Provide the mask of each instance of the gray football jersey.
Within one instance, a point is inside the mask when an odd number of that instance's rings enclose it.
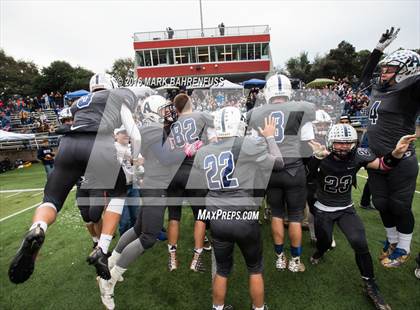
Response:
[[[203,146],[196,154],[194,162],[194,168],[200,172],[201,180],[195,179],[191,182],[197,186],[199,183],[209,190],[207,203],[214,205],[224,204],[231,209],[243,209],[243,205],[254,205],[252,198],[253,194],[255,176],[258,171],[265,176],[266,184],[268,182],[274,162],[273,158],[268,156],[268,149],[264,138],[246,137],[221,139],[220,141]],[[195,176],[193,172],[189,179]]]
[[[137,101],[135,94],[130,90],[126,88],[118,88],[120,89],[106,90],[91,93],[82,97],[72,105],[71,110],[72,114],[74,117],[74,121],[70,129],[70,133],[75,132],[98,132],[104,134],[111,134],[115,128],[122,126],[121,117],[121,107],[123,103],[132,111],[134,111]]]
[[[374,88],[372,92],[369,108],[369,117],[367,134],[368,136],[369,146],[376,155],[380,157],[385,155],[393,150],[401,137],[405,135],[414,134],[416,131],[416,120],[420,113],[420,75],[412,78],[407,79],[402,82],[387,88],[385,90]],[[414,144],[409,146],[409,150],[414,151]]]
[[[152,189],[166,189],[170,182],[172,178],[171,166],[163,165],[157,158],[154,154],[151,148],[154,144],[159,143],[169,143],[168,139],[164,139],[165,134],[162,126],[157,124],[152,124],[148,126],[144,126],[139,128],[142,140],[141,152],[145,159],[144,166],[144,179],[143,188]]]
[[[301,130],[304,124],[311,122],[315,119],[315,108],[313,104],[305,101],[288,101],[288,102],[272,104],[267,104],[251,110],[247,113],[248,130],[253,129],[258,132],[258,127],[264,128],[264,122],[265,118],[271,116],[275,118],[277,128],[274,136],[277,143],[283,156],[286,169],[290,167],[302,165],[301,158],[309,156],[309,154],[301,154]]]

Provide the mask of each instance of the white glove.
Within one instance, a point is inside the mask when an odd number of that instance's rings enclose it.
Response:
[[[400,30],[400,28],[398,28],[394,33],[394,27],[389,28],[391,29],[387,29],[385,33],[383,33],[376,47],[376,49],[382,52],[383,52],[385,48],[389,46],[396,38],[398,33]]]

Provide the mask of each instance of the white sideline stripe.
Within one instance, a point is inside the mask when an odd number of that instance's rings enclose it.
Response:
[[[362,178],[367,179],[368,179],[368,177],[358,174],[356,175],[360,177]],[[416,194],[420,194],[420,191],[415,191]]]
[[[23,192],[40,191],[42,191],[44,190],[44,188],[34,188],[32,189],[24,189],[8,190],[0,190],[0,193],[6,193]]]
[[[37,203],[29,207],[15,213],[5,217],[1,219],[0,218],[0,223],[6,220],[22,213],[26,211],[34,208],[40,205],[42,203],[40,202],[38,203]]]
[[[20,191],[18,192],[17,192],[11,195],[5,197],[5,198],[9,198],[17,195],[21,193]]]
[[[34,208],[40,205],[43,202],[38,202],[40,203],[37,203],[29,207],[19,211],[10,215],[0,219],[0,223],[6,220],[22,213],[26,211]],[[74,191],[76,187],[73,187],[71,191]],[[39,194],[38,192],[37,194]]]

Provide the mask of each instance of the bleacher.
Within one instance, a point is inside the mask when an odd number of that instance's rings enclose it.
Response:
[[[35,138],[31,139],[25,139],[13,141],[0,142],[0,151],[10,151],[37,150],[44,140],[48,139],[50,147],[54,147],[58,146],[58,141],[59,135],[51,135],[47,132],[42,132],[38,133],[34,133]],[[33,129],[36,129],[35,124],[22,125],[19,117],[19,113],[11,114],[11,127],[10,131],[17,133],[32,133]],[[31,116],[35,119],[39,119],[39,118],[43,112],[47,118],[47,123],[55,128],[58,124],[58,120],[54,110],[48,109],[41,112],[31,112]]]
[[[26,134],[28,131],[32,131],[35,127],[35,124],[22,125],[18,113],[11,115],[11,129],[10,131],[18,133],[21,133],[23,130]],[[42,112],[31,112],[32,117],[35,119],[39,118],[43,112],[46,115],[48,123],[53,126],[55,127],[57,125],[58,121],[57,117],[53,109],[47,109]]]

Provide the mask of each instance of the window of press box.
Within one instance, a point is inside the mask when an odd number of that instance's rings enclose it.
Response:
[[[267,43],[263,43],[261,44],[262,48],[262,57],[260,58],[265,59],[269,59],[269,44]]]
[[[232,60],[236,61],[241,59],[240,50],[240,45],[232,45]]]
[[[137,66],[145,66],[144,53],[143,51],[136,51],[136,62]]]
[[[145,66],[152,66],[152,64],[151,51],[147,50],[145,51],[144,52],[144,58]]]
[[[153,66],[155,66],[159,65],[159,58],[158,51],[156,50],[151,50],[152,57],[153,63],[152,61]]]
[[[231,61],[232,59],[232,46],[230,45],[225,45],[225,51],[224,53],[225,57],[225,61]]]
[[[197,47],[197,50],[198,62],[201,63],[209,62],[209,47],[207,46],[199,46],[201,47]]]
[[[255,44],[248,44],[248,58],[246,59],[250,60],[254,60],[255,50],[254,52]]]
[[[247,57],[247,45],[245,44],[241,44],[240,47],[240,54],[241,52],[240,56],[241,54],[240,60],[245,60],[249,59]]]
[[[255,43],[255,59],[261,59],[261,43]]]

